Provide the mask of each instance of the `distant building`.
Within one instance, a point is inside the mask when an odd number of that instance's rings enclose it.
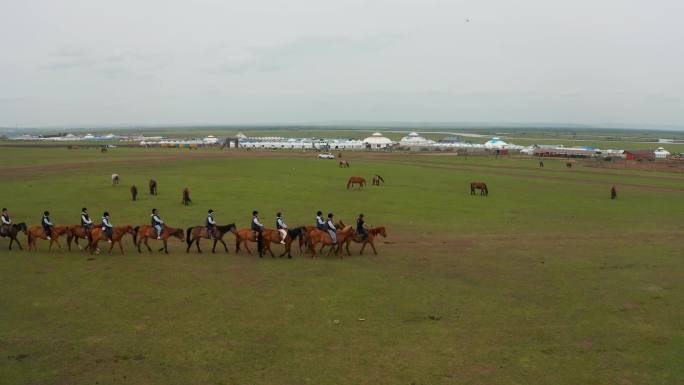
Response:
[[[426,139],[415,132],[411,132],[400,140],[399,145],[403,147],[422,147],[433,146],[435,143],[435,141]]]
[[[626,150],[625,149],[624,154],[626,160],[655,160],[655,155],[654,151],[648,150]]]
[[[376,132],[371,136],[366,138],[362,141],[366,146],[366,148],[371,149],[386,149],[392,146],[394,142],[388,138],[384,137],[381,133]]]
[[[655,158],[658,159],[663,159],[667,158],[671,156],[671,153],[663,148],[664,147],[658,147],[654,152]]]

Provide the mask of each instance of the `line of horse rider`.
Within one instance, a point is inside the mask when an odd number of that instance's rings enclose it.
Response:
[[[285,251],[289,254],[289,247],[292,240],[312,229],[320,230],[329,236],[327,244],[320,239],[321,249],[325,246],[331,246],[331,253],[336,247],[339,254],[342,245],[338,241],[338,230],[343,227],[348,227],[350,231],[352,226],[345,226],[340,220],[336,225],[333,212],[324,217],[322,211],[316,211],[315,226],[303,226],[292,231],[289,230],[281,212],[276,213],[275,224],[278,235],[277,239],[269,238],[269,242],[274,241],[287,246]],[[115,235],[115,228],[107,211],[103,212],[100,224],[96,224],[89,214],[88,209],[83,207],[80,214],[80,221],[83,234],[93,250],[97,246],[97,241],[104,240],[111,244],[110,251],[113,246],[112,242],[118,242],[121,248],[120,237],[126,233]],[[32,234],[26,227],[24,223],[14,224],[7,209],[3,207],[0,219],[0,236],[10,237],[10,249],[14,240],[21,247],[15,235],[20,231],[27,232],[29,239],[29,247],[35,244],[35,239],[42,235],[44,239],[52,241],[54,224],[50,218],[50,211],[44,211],[41,221],[42,234]],[[233,224],[226,226],[217,226],[214,209],[208,209],[204,229],[200,226],[187,229],[188,252],[193,242],[197,240],[197,250],[201,252],[198,238],[214,239],[214,250],[217,242],[221,242],[227,250],[227,246],[221,238],[225,232],[230,231],[236,234],[236,251],[239,251],[241,240],[236,228]],[[250,224],[251,236],[242,237],[257,243],[259,256],[263,256],[264,251],[270,251],[270,247],[264,248],[264,233],[265,227],[260,218],[258,210],[253,210]],[[163,237],[166,226],[157,209],[152,209],[150,216],[150,225],[152,232],[149,237],[164,241],[164,248],[160,249],[168,252],[166,246],[166,238]],[[356,219],[355,238],[356,242],[364,243],[362,251],[369,239],[369,228],[366,224],[364,214],[359,214]],[[141,225],[128,231],[134,235],[134,243],[138,243],[138,249],[140,252],[140,242],[136,242],[135,237]],[[171,234],[183,240],[182,229],[173,229],[181,234]],[[307,241],[313,257],[315,251],[312,245]],[[385,236],[384,226],[379,234]],[[71,244],[72,234],[69,234],[69,248]],[[289,233],[291,242],[285,243]],[[371,239],[371,248],[377,253]],[[304,241],[300,238],[300,250]],[[251,252],[245,242],[245,247],[250,254]],[[150,248],[145,237],[145,245]],[[347,241],[347,254],[349,252]]]

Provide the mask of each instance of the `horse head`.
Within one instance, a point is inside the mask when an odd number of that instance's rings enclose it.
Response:
[[[384,238],[386,238],[387,237],[386,230],[384,226],[380,226],[373,229],[380,235]]]

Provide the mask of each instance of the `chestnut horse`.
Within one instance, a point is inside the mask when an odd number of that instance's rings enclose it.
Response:
[[[350,166],[349,162],[345,160],[340,160],[339,163],[339,167],[342,168],[349,168]]]
[[[386,230],[384,226],[379,226],[375,227],[367,228],[368,236],[364,238],[359,234],[355,231],[347,240],[345,243],[345,247],[349,256],[350,252],[349,251],[349,245],[351,241],[358,243],[363,243],[360,251],[360,255],[362,255],[366,245],[370,245],[375,255],[377,255],[377,251],[374,245],[374,239],[379,235],[386,239],[387,235]]]
[[[291,251],[291,244],[297,239],[299,239],[300,245],[306,237],[307,232],[306,227],[302,226],[287,230],[287,235],[284,240],[285,242],[284,246],[285,250],[278,257],[283,257],[286,253],[290,259],[292,258]],[[270,247],[271,243],[280,244],[281,238],[280,234],[277,230],[271,229],[264,229],[262,234],[264,244],[263,251],[267,251],[274,257]],[[241,229],[236,235],[236,255],[239,251],[241,242],[245,247],[245,248],[251,256],[251,252],[246,241],[255,242],[253,231],[250,229]]]
[[[16,224],[10,224],[7,228],[6,232],[0,234],[0,236],[6,237],[10,238],[9,250],[12,250],[12,245],[15,241],[21,250],[23,249],[17,237],[19,232],[23,232],[27,235],[27,227],[25,223],[21,222]]]
[[[134,245],[136,242],[136,233],[134,229],[131,225],[127,225],[122,227],[113,227],[112,232],[112,241],[108,253],[111,254],[114,244],[118,243],[122,256],[124,253],[122,243],[122,238],[127,234],[132,234],[134,241]],[[91,236],[92,240],[90,244],[90,251],[91,255],[96,249],[99,241],[107,241],[108,239],[103,231],[101,226],[98,226],[92,229]]]
[[[379,186],[380,186],[381,181],[383,183],[385,183],[384,179],[379,175],[377,174],[376,173],[372,179],[372,185]]]
[[[488,189],[486,183],[482,182],[472,182],[470,185],[470,189],[471,195],[476,195],[476,191],[474,190],[479,189],[480,191],[480,195],[483,196],[488,196]]]
[[[236,254],[238,254],[240,250],[240,244],[243,244],[249,255],[251,255],[251,251],[248,246],[248,241],[250,242],[257,243],[256,232],[250,228],[251,229],[243,229],[237,230],[236,237]],[[271,239],[273,238],[272,232],[280,234],[276,230],[263,228],[262,235],[263,247],[260,258],[264,252],[268,251],[272,257],[275,257],[270,248]],[[278,243],[280,240],[279,235],[278,236]]]
[[[157,195],[157,183],[155,179],[150,179],[149,184],[149,194],[152,195]]]
[[[130,191],[132,198],[133,201],[136,201],[138,192],[137,187],[134,185],[133,184],[130,188]]]
[[[325,246],[331,246],[331,248],[327,255],[331,255],[335,249],[330,236],[327,231],[315,229],[308,232],[308,237],[307,244],[312,255],[312,259],[316,254],[315,247],[318,243],[322,243],[319,252],[321,252]],[[351,236],[353,232],[352,226],[347,226],[340,230],[336,230],[337,242],[337,254],[342,258],[343,256],[341,252],[341,245],[347,241],[347,238]]]
[[[37,239],[47,240],[47,236],[44,231],[43,227],[40,225],[36,225],[28,227],[28,238],[29,250],[34,249],[32,250],[37,251]],[[48,251],[51,251],[52,245],[56,242],[60,250],[62,248],[59,242],[59,237],[63,234],[68,233],[68,226],[52,226],[52,233]]]
[[[222,238],[226,232],[231,232],[236,235],[236,227],[234,223],[231,224],[222,226],[216,226],[214,234],[208,234],[206,226],[197,226],[188,228],[186,232],[186,239],[187,247],[186,252],[189,252],[191,246],[195,241],[196,243],[198,253],[202,253],[200,246],[200,239],[213,239],[214,241],[212,249],[212,253],[214,253],[218,241],[222,243],[226,252],[229,252],[226,244]]]
[[[182,196],[182,204],[186,206],[188,206],[193,201],[190,199],[190,195],[189,190],[187,187],[183,189]]]
[[[367,186],[366,185],[366,180],[362,177],[357,176],[353,176],[349,178],[347,185],[347,189],[357,184],[361,187]]]
[[[138,252],[141,253],[141,243],[144,243],[150,253],[152,251],[148,243],[148,239],[157,240],[157,234],[155,228],[150,225],[141,225],[134,228],[135,234],[133,239],[137,239],[137,244]],[[182,242],[184,241],[184,237],[183,230],[174,228],[165,225],[160,236],[164,246],[157,251],[164,251],[168,255],[168,247],[167,242],[170,237],[174,237],[178,239]]]
[[[91,239],[91,233],[86,231],[85,227],[78,225],[69,225],[67,235],[67,242],[68,250],[71,251],[71,244],[73,240],[79,250],[83,250],[83,247],[80,246],[78,242],[79,239],[88,239],[86,245],[89,246]],[[97,225],[93,224],[91,228],[91,232]]]

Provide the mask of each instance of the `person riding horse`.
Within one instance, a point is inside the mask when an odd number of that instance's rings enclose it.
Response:
[[[368,231],[365,226],[364,214],[360,213],[357,219],[356,231],[359,236],[364,240],[368,238]]]
[[[52,234],[52,227],[54,226],[49,217],[49,211],[45,210],[41,222],[42,227],[47,239],[48,240],[52,240],[51,236]]]
[[[10,227],[12,223],[11,218],[9,215],[7,208],[3,208],[2,210],[0,231],[0,235],[5,236],[10,233]]]
[[[259,220],[258,215],[258,211],[254,210],[252,214],[253,215],[251,223],[251,228],[253,232],[254,230],[255,236],[256,241],[257,239],[257,245],[260,257],[263,257],[263,230],[264,226]]]
[[[287,236],[288,232],[288,228],[282,217],[282,216],[281,212],[278,212],[276,218],[276,227],[278,231],[280,234],[281,239],[280,243],[285,245],[285,239]]]
[[[151,223],[152,225],[155,229],[157,233],[157,240],[160,240],[163,231],[164,223],[161,219],[157,212],[157,208],[152,210],[151,219]]]
[[[316,218],[316,222],[315,227],[318,229],[323,231],[327,231],[327,227],[325,222],[322,217],[322,213],[321,211],[317,211]]]
[[[333,246],[337,244],[337,236],[336,232],[337,230],[333,221],[333,214],[329,213],[327,217],[328,219],[326,223],[325,222],[326,228],[326,229],[331,238]]]
[[[107,237],[108,243],[112,243],[113,231],[113,224],[112,226],[110,219],[108,211],[103,213],[102,222],[102,229]]]
[[[92,229],[93,223],[93,221],[89,218],[89,214],[88,213],[87,208],[83,207],[82,209],[80,221],[86,235],[86,238],[90,238],[90,234]]]
[[[206,220],[206,227],[208,239],[217,238],[217,240],[219,236],[217,233],[215,217],[215,214],[213,209],[209,209],[208,212]]]

